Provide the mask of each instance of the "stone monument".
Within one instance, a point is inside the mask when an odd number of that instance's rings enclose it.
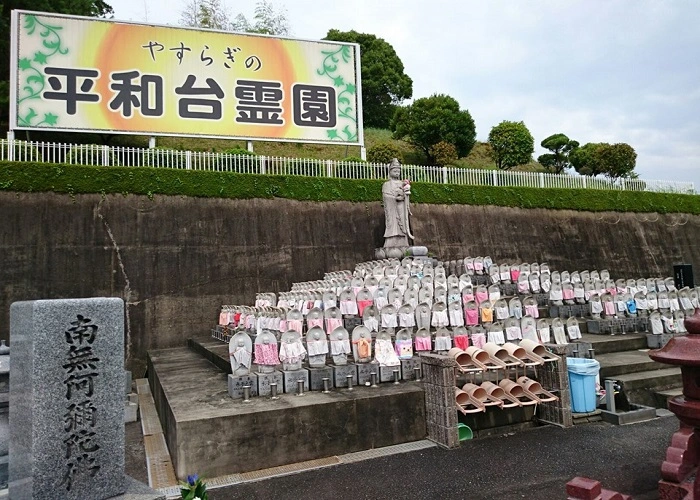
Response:
[[[354,363],[348,364],[348,355],[352,353],[352,349],[350,343],[350,336],[348,332],[344,327],[341,326],[334,329],[330,335],[330,350],[334,366],[332,367],[333,379],[333,385],[336,387],[347,387],[347,376],[351,374],[353,383],[357,385],[357,369]]]
[[[124,379],[124,302],[118,298],[91,298],[85,299],[42,300],[12,303],[10,310],[10,335],[13,355],[10,370],[10,410],[9,497],[13,499],[93,499],[122,498],[138,492],[145,499],[166,497],[124,475],[125,443],[123,383]]]
[[[282,373],[275,368],[280,364],[278,353],[277,341],[275,335],[269,331],[263,330],[262,334],[256,337],[254,346],[255,354],[255,362],[257,366],[257,373],[249,373],[249,379],[244,378],[247,376],[241,376],[241,381],[249,385],[256,384],[257,388],[256,395],[253,391],[250,395],[266,396],[271,394],[271,383],[276,383],[278,388],[282,391],[283,383]],[[230,385],[232,381],[237,389],[233,394],[230,389],[229,391],[232,397],[241,397],[242,393],[241,383],[229,376]]]
[[[333,376],[332,368],[326,365],[327,356],[329,352],[328,341],[325,331],[320,327],[313,327],[307,333],[306,340],[309,368],[309,377],[311,390],[323,390],[323,378],[329,379],[329,389],[330,387],[330,382]]]
[[[307,353],[302,343],[301,336],[297,330],[289,330],[283,334],[280,340],[279,357],[283,367],[282,371],[284,382],[284,393],[291,393],[297,391],[297,382],[301,379],[304,383],[304,391],[309,391],[309,373],[307,369],[302,368],[302,362]]]
[[[244,332],[240,331],[231,338],[229,345],[229,353],[232,371],[232,374],[237,375],[246,375],[250,373],[252,357],[252,342],[249,335]]]
[[[382,198],[385,215],[385,223],[384,244],[382,248],[376,250],[375,257],[379,259],[390,258],[400,258],[407,253],[417,256],[427,256],[427,247],[410,247],[411,243],[414,239],[412,232],[410,219],[412,214],[410,206],[411,185],[409,179],[401,180],[401,165],[395,157],[389,165],[389,179],[382,185]]]

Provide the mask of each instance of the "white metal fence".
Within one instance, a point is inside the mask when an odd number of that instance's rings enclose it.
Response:
[[[175,150],[155,148],[151,149],[20,141],[1,139],[0,144],[0,160],[5,160],[113,166],[144,166],[148,167],[245,173],[359,179],[383,179],[388,177],[388,166],[384,164],[296,158],[245,155]],[[610,179],[577,175],[453,168],[446,167],[402,165],[402,176],[417,182],[429,182],[442,184],[504,186],[544,188],[624,190],[695,194],[694,183],[690,182],[632,179]]]

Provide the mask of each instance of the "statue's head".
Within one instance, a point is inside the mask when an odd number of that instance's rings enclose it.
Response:
[[[392,179],[399,179],[401,174],[401,166],[397,158],[393,158],[389,166],[389,174]]]

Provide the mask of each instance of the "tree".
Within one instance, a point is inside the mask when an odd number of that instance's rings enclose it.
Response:
[[[343,32],[331,28],[325,38],[327,40],[356,43],[360,44],[360,58],[362,91],[363,119],[364,127],[389,128],[392,117],[396,109],[404,100],[412,98],[413,84],[412,79],[404,73],[404,66],[394,49],[389,43],[382,39],[370,34],[359,33],[355,31]]]
[[[569,158],[572,165],[576,172],[582,175],[595,176],[602,173],[600,166],[597,162],[596,151],[602,144],[598,143],[587,143],[571,153]]]
[[[230,25],[229,14],[226,8],[221,2],[221,0],[191,0],[185,7],[181,13],[180,24],[184,26],[224,30],[229,29]]]
[[[275,11],[272,3],[265,0],[256,2],[255,13],[253,18],[254,22],[250,22],[243,14],[238,14],[230,26],[231,30],[271,35],[287,35],[291,34],[291,30],[288,19],[286,10]]]
[[[637,155],[634,149],[629,145],[625,143],[618,143],[610,145],[607,144],[597,150],[596,155],[602,169],[602,173],[609,178],[613,179],[629,177],[633,176]]]
[[[0,123],[7,123],[9,118],[9,87],[11,23],[11,10],[18,9],[45,12],[79,15],[94,17],[105,17],[113,12],[113,8],[102,0],[3,0],[0,4]]]
[[[534,150],[534,139],[523,122],[502,121],[499,125],[494,126],[489,133],[488,141],[492,148],[494,161],[499,169],[508,170],[531,161]]]
[[[476,135],[475,124],[468,110],[460,110],[459,104],[454,98],[443,94],[436,94],[430,97],[417,99],[412,105],[398,108],[392,121],[393,135],[395,139],[404,139],[425,153],[430,163],[435,163],[431,150],[432,146],[444,141],[455,146],[460,157],[466,156],[474,146]]]
[[[634,178],[636,175],[633,171],[636,165],[636,159],[637,155],[634,149],[629,145],[625,143],[607,144],[609,143],[588,143],[572,152],[570,157],[572,165],[579,174],[593,176],[600,175],[604,175],[612,179],[623,178]]]
[[[571,168],[570,155],[572,151],[579,147],[578,141],[571,140],[564,134],[555,134],[548,137],[541,142],[542,147],[551,151],[551,153],[547,153],[539,156],[537,161],[546,169],[553,173],[558,174],[563,173],[566,169]]]

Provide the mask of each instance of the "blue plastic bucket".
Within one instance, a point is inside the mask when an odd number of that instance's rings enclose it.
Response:
[[[596,385],[596,378],[599,372],[600,364],[597,360],[581,358],[567,358],[567,369],[569,380],[572,408],[572,412],[577,413],[587,413],[595,411],[597,406]]]

